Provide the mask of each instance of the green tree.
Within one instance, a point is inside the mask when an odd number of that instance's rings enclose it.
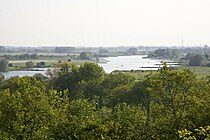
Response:
[[[105,72],[102,67],[98,66],[98,64],[87,62],[85,64],[79,67],[78,71],[78,75],[77,79],[78,79],[77,87],[77,91],[75,95],[75,96],[83,98],[87,98],[91,99],[95,96],[97,95],[97,96],[101,93],[101,89],[100,84],[103,79]]]
[[[127,53],[135,55],[138,54],[138,49],[136,48],[129,48],[127,51]]]
[[[200,66],[202,62],[203,58],[204,59],[202,55],[198,54],[199,55],[195,55],[191,57],[190,56],[189,65],[192,66]]]
[[[206,54],[204,55],[207,60],[209,59],[209,54]]]
[[[210,138],[210,126],[206,126],[208,127],[200,127],[196,129],[195,128],[192,132],[185,129],[184,130],[180,130],[178,131],[179,137],[181,140],[209,140]]]
[[[208,76],[207,78],[205,77],[206,78],[201,78],[197,79],[194,83],[194,86],[191,92],[196,96],[193,97],[194,103],[193,101],[193,105],[186,115],[187,118],[190,123],[189,122],[188,127],[185,127],[186,129],[191,130],[195,128],[197,128],[201,126],[205,126],[209,125],[210,115],[210,111],[209,113],[210,107],[210,93],[209,95],[210,88],[210,84]]]
[[[51,87],[51,86],[55,89],[61,91],[63,91],[67,89],[70,91],[74,91],[76,88],[76,84],[77,84],[79,80],[78,75],[78,66],[72,63],[62,62],[64,63],[59,63],[55,65],[54,64],[54,69],[50,69],[47,71],[47,75],[50,76],[50,79],[48,83],[50,85],[47,87]]]
[[[185,121],[186,116],[188,111],[190,110],[192,106],[195,101],[193,97],[195,96],[194,92],[192,92],[193,87],[194,89],[194,85],[196,82],[196,77],[193,73],[188,70],[184,69],[185,70],[171,70],[165,65],[161,71],[157,73],[148,75],[147,80],[150,85],[151,86],[147,88],[147,92],[150,94],[153,101],[152,104],[154,104],[151,111],[152,120],[151,120],[150,124],[157,124],[161,126],[157,128],[156,129],[163,132],[159,137],[166,138],[171,138],[176,136],[176,132],[174,130],[178,130],[182,128],[184,128],[188,125]],[[170,135],[165,135],[166,133],[170,133]]]
[[[38,62],[37,65],[37,67],[42,68],[46,66],[46,62],[42,61],[43,62]]]
[[[74,53],[76,50],[76,48],[74,47],[56,47],[54,51],[56,53]]]
[[[62,121],[63,117],[65,116],[68,103],[67,97],[62,93],[57,92],[53,90],[46,92],[45,87],[42,82],[37,80],[33,77],[17,77],[12,79],[15,84],[11,89],[7,88],[1,92],[0,97],[0,134],[2,138],[7,139],[49,139],[49,129],[54,127],[58,122]]]
[[[4,80],[4,76],[1,72],[0,75],[0,82]]]
[[[128,103],[132,97],[131,91],[132,87],[132,85],[134,82],[135,78],[129,74],[121,72],[117,72],[115,73],[107,74],[104,78],[104,79],[101,84],[101,87],[102,91],[101,91],[99,96],[100,98],[99,102],[101,105],[104,104],[107,106],[112,107],[119,103],[126,102]]]
[[[5,52],[6,50],[4,46],[0,46],[0,52]]]
[[[102,67],[101,68],[98,64],[87,62],[85,64],[79,67],[79,75],[80,81],[82,80],[86,81],[98,79],[99,78],[105,74],[105,72]]]
[[[90,102],[86,100],[74,100],[69,103],[68,121],[64,122],[58,122],[59,126],[58,124],[53,130],[52,134],[54,139],[77,139],[81,140],[92,139],[146,139],[144,131],[144,126],[145,122],[144,115],[140,107],[133,107],[126,104],[125,103],[117,105],[113,110],[107,108],[97,109],[96,108],[95,102]]]
[[[8,68],[9,61],[5,59],[4,59],[0,61],[0,71],[4,71],[3,72],[8,70],[9,66]]]
[[[196,54],[190,53],[186,53],[188,54],[184,57],[180,59],[183,60],[190,60],[191,57],[195,55]]]
[[[150,87],[148,81],[144,80],[142,81],[138,81],[134,83],[132,88],[131,95],[129,95],[129,98],[128,103],[131,104],[135,105],[142,104],[140,105],[144,106],[146,113],[146,125],[149,125],[150,121],[150,116],[151,110],[150,112],[151,104],[152,101],[151,96],[149,90],[148,86],[149,87]]]
[[[33,61],[27,61],[25,64],[27,69],[32,68],[33,68],[33,64],[34,66]]]
[[[80,58],[83,59],[89,59],[93,58],[93,54],[90,52],[81,52],[80,54]]]

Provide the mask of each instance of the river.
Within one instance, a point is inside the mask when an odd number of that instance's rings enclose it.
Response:
[[[11,71],[1,73],[3,74],[5,78],[9,78],[15,76],[32,76],[38,73],[45,75],[47,70],[47,68],[35,68],[39,70],[40,71]]]
[[[159,65],[156,64],[161,64],[161,61],[165,61],[163,60],[159,60],[144,58],[142,57],[147,57],[147,55],[135,55],[131,56],[122,56],[114,57],[102,58],[101,60],[107,63],[99,63],[99,66],[103,67],[104,70],[108,73],[109,73],[115,70],[157,70],[159,66]],[[12,71],[1,73],[6,77],[4,78],[9,78],[13,76],[32,76],[37,73],[45,74],[47,70],[47,68],[43,68],[45,69],[38,69],[43,71]]]
[[[106,72],[109,73],[115,70],[129,70],[127,71],[134,70],[157,70],[162,63],[162,61],[166,61],[165,60],[161,60],[155,59],[143,58],[148,56],[146,55],[133,55],[131,56],[122,56],[114,57],[102,58],[108,63],[99,63],[99,65],[103,67]]]

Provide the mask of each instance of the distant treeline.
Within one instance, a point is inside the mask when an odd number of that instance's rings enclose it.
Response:
[[[155,50],[155,51],[150,53],[148,56],[148,57],[155,58],[179,58],[180,56],[180,51],[176,49],[159,49]]]
[[[3,55],[3,58],[10,60],[26,60],[33,59],[37,59],[40,57],[36,54],[21,54],[19,55]]]
[[[74,47],[56,47],[54,52],[57,53],[71,53],[76,51],[76,48]]]
[[[5,52],[6,50],[4,46],[0,46],[0,52]]]
[[[208,53],[204,54],[192,53],[188,53],[188,54],[181,58],[180,60],[183,61],[188,61],[189,66],[206,66],[210,67],[209,57],[210,55]]]

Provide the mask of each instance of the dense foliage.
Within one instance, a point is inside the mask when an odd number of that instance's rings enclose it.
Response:
[[[33,61],[28,61],[25,63],[27,70],[29,68],[33,68],[33,64],[34,66]]]
[[[56,47],[54,51],[56,53],[69,53],[77,51],[76,50],[76,48],[74,47]]]
[[[6,50],[4,46],[0,46],[0,52],[5,52]]]
[[[208,61],[208,56],[209,58],[208,54],[202,55],[203,54],[188,53],[188,54],[184,56],[184,57],[180,59],[181,61],[186,60],[190,61],[189,62],[189,66],[198,66],[205,65],[205,63],[203,62]]]
[[[2,60],[0,60],[0,71],[3,71],[4,72],[8,70],[9,66],[8,67],[9,61],[5,59]]]
[[[160,58],[179,58],[180,56],[180,51],[176,49],[158,49],[148,55],[148,57],[150,57],[157,58],[155,57]]]
[[[89,60],[93,58],[94,55],[90,52],[81,52],[80,55],[80,59],[89,59]]]
[[[116,72],[108,74],[100,67],[96,64],[92,63],[86,63],[80,66],[70,63],[59,63],[56,68],[48,71],[48,77],[38,74],[32,77],[13,77],[9,79],[0,80],[0,139],[76,139],[80,140],[95,139],[178,139],[202,139],[209,138],[210,102],[210,78],[197,78],[190,70],[172,70],[166,66],[161,70],[152,73],[148,75],[142,80],[137,80],[128,73]]]
[[[36,54],[23,54],[15,55],[11,55],[7,54],[9,55],[3,55],[4,58],[10,60],[26,60],[33,59],[37,59],[40,57]]]

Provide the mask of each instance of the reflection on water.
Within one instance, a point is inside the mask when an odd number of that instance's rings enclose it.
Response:
[[[147,57],[147,55],[135,55],[131,56],[124,56],[114,57],[102,58],[104,59],[103,61],[108,63],[99,63],[99,66],[104,67],[102,68],[106,71],[105,72],[109,73],[115,70],[157,70],[159,67],[160,66],[156,64],[161,64],[161,60],[162,61],[164,60],[145,59],[143,59],[143,57]],[[38,69],[43,71],[11,71],[3,73],[2,74],[6,77],[4,78],[9,78],[13,76],[32,76],[37,73],[46,74],[47,68],[41,68],[43,69]]]
[[[115,70],[157,70],[159,66],[159,65],[156,64],[161,64],[161,61],[164,61],[162,60],[157,60],[145,58],[143,60],[143,57],[147,57],[147,55],[135,55],[131,56],[124,56],[114,57],[102,58],[108,61],[107,63],[99,63],[100,66],[103,67],[106,72],[109,73]]]
[[[9,78],[15,76],[32,76],[38,73],[40,73],[44,75],[45,75],[45,74],[47,70],[47,68],[45,68],[39,69],[41,68],[37,69],[40,71],[11,71],[1,73],[3,74],[5,78]]]

